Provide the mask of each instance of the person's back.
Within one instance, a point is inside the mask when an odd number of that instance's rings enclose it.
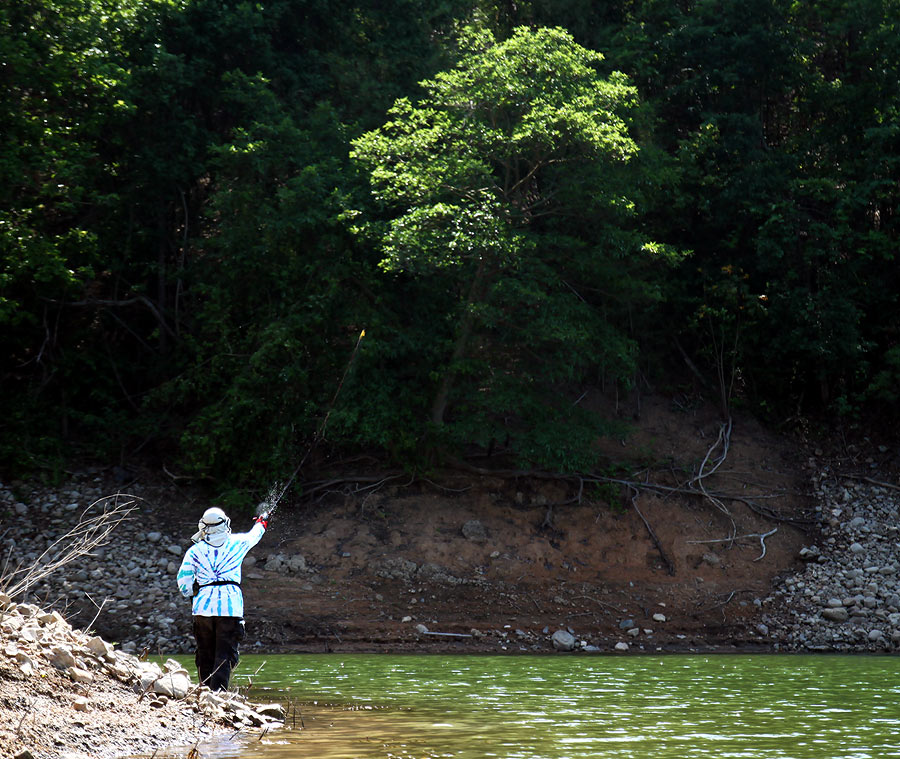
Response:
[[[178,586],[184,596],[192,598],[193,629],[197,646],[195,660],[200,681],[214,690],[227,689],[231,673],[239,658],[239,643],[244,638],[243,599],[241,588],[241,565],[248,551],[259,542],[267,527],[266,514],[257,517],[253,528],[247,533],[231,534],[230,520],[221,509],[214,507],[206,511],[198,524],[198,531],[192,538],[194,544],[187,550],[177,576]]]

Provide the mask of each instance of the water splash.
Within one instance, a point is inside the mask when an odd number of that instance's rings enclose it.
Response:
[[[285,491],[284,484],[279,481],[272,484],[264,498],[257,507],[256,512],[257,516],[267,512],[270,517],[273,514],[279,503],[281,498]]]

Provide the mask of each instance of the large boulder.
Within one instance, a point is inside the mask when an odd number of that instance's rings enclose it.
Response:
[[[483,524],[477,518],[466,522],[462,525],[461,532],[465,538],[473,542],[481,544],[486,542],[488,538],[487,531]]]
[[[576,645],[576,639],[572,634],[565,630],[558,630],[552,635],[551,642],[555,650],[562,651],[571,651],[575,649]]]
[[[50,650],[50,662],[56,668],[65,670],[76,666],[77,662],[73,653],[67,646],[57,645]]]
[[[258,705],[255,708],[257,713],[272,720],[280,722],[284,722],[285,718],[285,709],[281,704],[275,703],[270,704]]]
[[[822,611],[822,617],[828,620],[836,622],[845,622],[849,617],[849,612],[843,607],[837,607],[833,608],[827,608]]]
[[[87,649],[94,655],[112,662],[114,656],[114,651],[113,646],[98,636],[94,636],[87,642]]]
[[[179,699],[185,698],[191,687],[191,682],[189,677],[185,671],[176,671],[174,672],[168,672],[158,679],[153,684],[153,689],[154,693],[172,698]]]

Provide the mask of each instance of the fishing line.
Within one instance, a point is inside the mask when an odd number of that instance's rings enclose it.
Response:
[[[258,509],[258,514],[266,513],[269,519],[273,515],[282,498],[290,487],[306,461],[318,443],[323,437],[328,420],[347,377],[355,358],[362,340],[365,335],[365,328],[360,333],[325,415],[315,433],[311,442],[304,455],[286,483],[277,495],[274,494],[278,491],[278,484],[273,485],[266,498],[260,505]]]

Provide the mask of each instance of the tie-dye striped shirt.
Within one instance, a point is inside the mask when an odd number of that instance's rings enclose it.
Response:
[[[230,584],[208,585],[215,582],[228,581],[240,584],[242,561],[250,549],[258,543],[265,531],[262,524],[256,523],[249,532],[229,535],[228,539],[221,547],[215,547],[203,541],[196,543],[187,550],[177,576],[178,587],[184,596],[191,597],[193,590],[193,584],[195,580],[202,586],[193,600],[192,614],[196,616],[216,616],[243,617],[243,598],[240,585]]]

